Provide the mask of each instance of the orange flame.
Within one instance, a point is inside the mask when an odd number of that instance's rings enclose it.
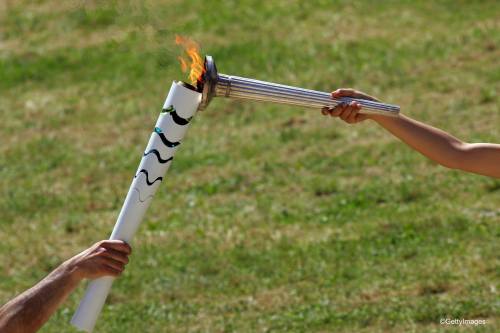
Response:
[[[182,46],[184,49],[185,55],[177,57],[180,62],[182,71],[185,72],[190,68],[190,71],[188,76],[191,83],[196,84],[197,82],[205,72],[204,62],[199,52],[200,48],[198,44],[194,41],[188,38],[176,35],[175,39],[175,43]],[[187,55],[188,59],[184,56]]]

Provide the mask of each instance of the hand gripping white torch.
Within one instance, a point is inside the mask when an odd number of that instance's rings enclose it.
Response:
[[[146,211],[150,204],[152,199],[172,161],[175,153],[185,134],[192,118],[198,109],[201,99],[201,94],[192,87],[182,82],[173,82],[163,107],[163,110],[158,119],[130,188],[110,238],[130,242],[141,222]],[[92,332],[111,287],[114,279],[110,277],[103,277],[90,282],[87,290],[71,322],[75,327],[88,332]]]

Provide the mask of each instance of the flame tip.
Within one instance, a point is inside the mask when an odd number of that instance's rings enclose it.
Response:
[[[201,78],[205,71],[204,65],[204,61],[201,56],[199,52],[200,48],[197,42],[189,38],[177,35],[175,37],[175,43],[182,46],[185,54],[183,56],[179,56],[178,59],[180,63],[182,71],[186,72],[188,68],[190,68],[190,72],[188,76],[192,83],[196,84],[199,79]],[[189,60],[185,57],[187,56]]]

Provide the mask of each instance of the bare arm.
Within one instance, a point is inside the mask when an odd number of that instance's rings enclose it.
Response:
[[[0,308],[0,332],[23,333],[36,332],[50,317],[85,277],[92,279],[107,275],[116,276],[120,275],[128,261],[128,256],[131,252],[130,248],[126,243],[119,241],[101,241],[62,264],[41,281]]]
[[[80,281],[70,271],[68,268],[61,265],[36,285],[18,296],[0,308],[0,332],[36,332],[48,319],[57,308],[76,287]]]
[[[446,167],[484,175],[494,177],[500,177],[500,145],[487,143],[478,143],[472,144],[464,142],[441,130],[417,121],[402,115],[396,118],[375,115],[370,117],[394,135],[413,148],[429,158]]]
[[[488,176],[500,178],[500,145],[488,143],[466,143],[441,130],[417,121],[403,115],[396,117],[389,117],[378,115],[365,115],[357,113],[362,109],[360,105],[354,102],[349,105],[339,106],[332,109],[324,109],[322,114],[329,114],[332,116],[337,116],[349,123],[355,123],[368,119],[373,120],[414,149],[429,158],[446,167],[456,169]],[[331,94],[335,97],[339,97],[346,96],[376,100],[376,99],[361,92],[350,89],[338,89]]]

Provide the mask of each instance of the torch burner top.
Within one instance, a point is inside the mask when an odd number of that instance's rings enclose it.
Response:
[[[208,105],[213,97],[215,97],[216,86],[218,81],[218,74],[216,66],[212,56],[207,55],[205,58],[205,71],[198,82],[198,88],[201,93],[202,91],[202,100],[199,107],[200,110],[204,110]]]

